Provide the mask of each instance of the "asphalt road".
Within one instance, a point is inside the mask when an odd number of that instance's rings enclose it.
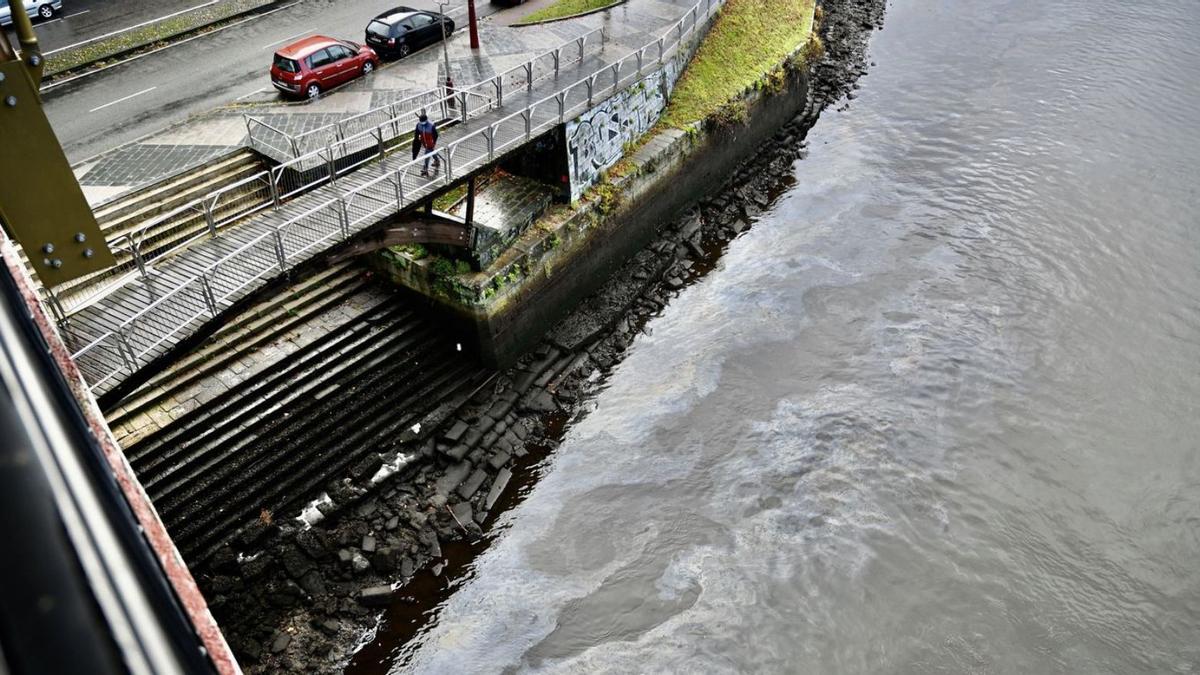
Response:
[[[211,4],[214,0],[63,0],[63,9],[55,18],[48,21],[34,20],[34,26],[43,52],[52,52],[169,15],[191,8]],[[5,28],[10,38],[15,38],[11,26]]]
[[[300,0],[272,13],[253,17],[239,24],[43,91],[43,102],[50,120],[71,162],[77,162],[185,119],[189,116],[271,88],[268,72],[272,52],[276,48],[301,36],[316,33],[360,41],[368,18],[399,4],[436,10],[438,5],[431,0],[357,0],[353,3],[334,0]],[[481,18],[501,9],[483,0],[476,3]],[[465,29],[455,32],[455,38],[465,37]],[[465,19],[455,21],[465,28]]]

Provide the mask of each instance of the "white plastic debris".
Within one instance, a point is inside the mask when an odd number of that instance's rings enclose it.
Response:
[[[384,480],[398,471],[406,465],[412,460],[412,456],[398,453],[394,458],[384,463],[373,476],[371,479],[371,484],[376,484]]]
[[[324,514],[320,511],[319,506],[324,505],[332,505],[332,500],[327,493],[323,493],[305,507],[297,518],[302,523],[306,529],[313,526],[318,523],[324,518]]]
[[[462,347],[461,343],[456,343],[457,351],[461,352],[462,351]]]

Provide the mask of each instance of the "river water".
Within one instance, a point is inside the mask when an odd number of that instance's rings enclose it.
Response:
[[[522,503],[504,517],[500,536],[408,651],[402,670],[426,673],[537,672],[1065,673],[1200,672],[1200,174],[1200,7],[1195,0],[896,0],[870,50],[874,65],[848,110],[827,110],[809,136],[811,156],[795,165],[796,184],[732,244],[717,268],[651,321]]]

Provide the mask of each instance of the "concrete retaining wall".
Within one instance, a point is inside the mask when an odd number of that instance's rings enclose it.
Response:
[[[809,100],[807,71],[787,70],[782,86],[774,91],[758,90],[746,95],[748,119],[745,125],[685,131],[671,129],[660,132],[630,158],[636,170],[600,189],[606,193],[562,214],[551,214],[523,236],[487,270],[450,283],[430,281],[428,265],[399,262],[390,254],[378,257],[375,265],[399,283],[428,297],[476,335],[477,347],[485,361],[503,367],[513,362],[583,298],[595,291],[614,270],[651,240],[658,226],[719,189],[739,163],[751,156],[787,122],[806,110]]]

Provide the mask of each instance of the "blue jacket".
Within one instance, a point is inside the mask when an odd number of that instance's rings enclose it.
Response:
[[[436,144],[438,137],[438,131],[435,125],[429,120],[418,122],[414,130],[414,135],[412,147],[412,154],[415,159],[423,146],[432,149]]]

